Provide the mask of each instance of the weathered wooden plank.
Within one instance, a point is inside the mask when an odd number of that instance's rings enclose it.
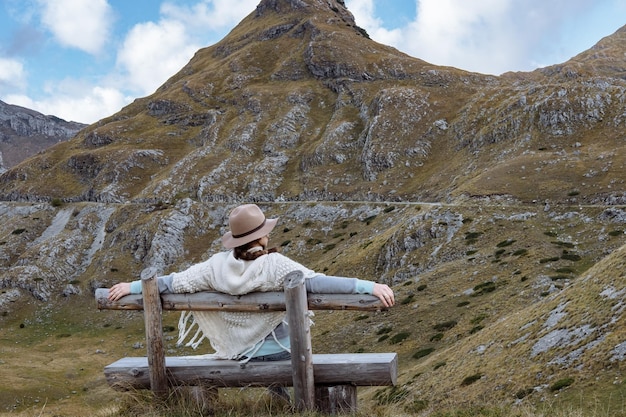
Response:
[[[292,369],[291,361],[257,362],[249,362],[243,366],[238,361],[208,359],[203,356],[165,357],[168,381],[172,385],[209,385],[219,387],[269,386],[277,384],[287,386],[292,386]],[[349,354],[314,354],[312,359],[315,384],[369,386],[382,386],[395,385],[397,381],[397,353],[365,353]],[[109,384],[117,389],[150,389],[150,384],[147,357],[125,357],[105,367],[104,374]]]
[[[291,357],[295,405],[297,411],[314,410],[315,406],[315,389],[312,359],[312,348],[310,332],[310,318],[308,313],[306,291],[303,272],[295,271],[288,274],[285,278],[285,293],[288,318],[291,348]]]
[[[142,272],[141,277],[142,289],[145,307],[144,312],[145,330],[147,346],[147,354],[150,373],[149,372],[151,390],[156,395],[163,397],[167,395],[168,391],[168,387],[165,363],[165,354],[163,337],[162,310],[157,283],[156,272],[155,268],[148,268]]]
[[[191,294],[161,294],[163,310],[181,311],[185,310],[206,311],[286,311],[284,292],[259,292],[236,296],[215,292],[204,291]],[[387,310],[376,296],[362,294],[329,294],[307,293],[307,301],[309,310],[365,310],[370,311]],[[143,310],[143,300],[141,295],[129,295],[113,302],[108,300],[108,288],[98,288],[95,293],[96,300],[98,309],[127,310]]]

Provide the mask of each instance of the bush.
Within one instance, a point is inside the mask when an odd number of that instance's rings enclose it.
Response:
[[[540,265],[541,264],[545,263],[558,261],[561,258],[557,257],[551,257],[549,258],[543,258],[539,260]]]
[[[463,379],[462,383],[461,381],[461,386],[467,386],[472,384],[477,381],[481,379],[483,375],[482,373],[478,373],[471,375]]]
[[[401,301],[402,306],[403,305],[408,304],[412,302],[414,298],[414,294],[410,294]]]
[[[477,296],[492,292],[496,290],[496,285],[495,283],[491,281],[487,281],[477,285],[473,288],[474,292],[471,296]]]
[[[434,352],[435,349],[431,347],[427,348],[421,349],[415,352],[412,356],[413,359],[419,359],[428,355],[433,352]]]
[[[519,391],[515,394],[516,398],[521,399],[522,399],[531,394],[535,391],[534,390],[533,388],[527,388]]]
[[[395,335],[390,338],[390,344],[396,344],[401,342],[405,340],[410,336],[410,332],[401,332]]]
[[[564,378],[557,381],[551,386],[550,387],[550,391],[555,392],[567,387],[571,385],[574,381],[574,379],[570,377],[566,378]]]
[[[387,334],[387,333],[391,332],[392,328],[391,326],[386,326],[384,327],[383,327],[376,332],[377,335]]]
[[[451,329],[457,325],[457,321],[451,320],[449,321],[444,322],[437,324],[436,323],[433,327],[434,330],[439,331],[445,331]]]
[[[483,329],[485,327],[481,325],[478,325],[474,327],[469,331],[470,334],[474,334]]]
[[[500,242],[496,245],[499,248],[506,247],[511,245],[517,241],[513,239],[507,239],[507,240]]]
[[[440,332],[435,334],[430,338],[431,343],[432,342],[435,341],[439,341],[443,339],[444,334]]]
[[[566,260],[575,261],[573,262],[579,261],[582,259],[580,255],[575,254],[564,251],[564,252],[561,257],[561,259]]]

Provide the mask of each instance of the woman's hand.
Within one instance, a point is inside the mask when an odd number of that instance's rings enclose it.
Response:
[[[379,298],[385,307],[392,307],[395,303],[394,294],[392,289],[388,285],[384,284],[374,283],[373,295]]]
[[[130,294],[130,283],[126,282],[122,282],[114,285],[109,289],[109,293],[108,298],[111,301],[115,301],[125,296]]]

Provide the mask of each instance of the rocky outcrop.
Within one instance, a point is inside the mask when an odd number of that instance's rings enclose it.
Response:
[[[8,104],[0,101],[0,171],[4,171],[25,159],[57,143],[71,138],[86,125],[75,122],[68,122],[53,116],[47,116],[29,109]]]

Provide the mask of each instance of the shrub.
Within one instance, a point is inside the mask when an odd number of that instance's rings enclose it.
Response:
[[[499,248],[506,247],[511,245],[517,241],[513,239],[508,239],[506,240],[501,242],[496,245]]]
[[[366,223],[368,225],[377,217],[376,215],[372,215],[362,220],[362,222]]]
[[[401,332],[395,335],[390,338],[390,344],[396,344],[401,342],[405,340],[410,336],[410,332]]]
[[[468,332],[471,334],[472,334],[476,333],[484,328],[484,326],[480,325],[478,325],[474,327]]]
[[[534,390],[533,388],[527,388],[519,391],[515,394],[516,398],[521,399],[522,399],[531,394],[535,391]]]
[[[324,252],[327,252],[335,248],[336,245],[333,243],[329,244],[324,247]]]
[[[412,358],[417,359],[419,359],[428,355],[434,351],[435,349],[431,347],[427,348],[421,349],[415,352],[412,356]]]
[[[576,261],[574,262],[579,261],[581,260],[581,256],[576,254],[566,252],[565,250],[561,257],[561,259],[565,260]]]
[[[13,236],[14,235],[19,235],[25,232],[27,230],[24,228],[19,228],[12,231]]]
[[[483,233],[484,232],[467,232],[465,235],[465,239],[468,240],[474,240],[480,237]]]
[[[394,210],[395,210],[395,206],[388,206],[390,207],[386,207],[383,211],[385,212],[383,213],[388,213]]]
[[[52,208],[53,207],[59,207],[63,205],[63,201],[59,198],[53,198],[51,201]]]
[[[435,334],[430,338],[431,343],[432,342],[435,341],[439,341],[443,338],[444,334],[440,332]]]
[[[439,331],[444,331],[452,329],[454,327],[458,324],[457,321],[451,320],[449,321],[444,322],[437,324],[436,323],[433,327],[434,330]]]
[[[496,290],[496,285],[495,283],[491,281],[487,281],[477,285],[473,288],[474,292],[471,296],[477,296],[492,292]]]
[[[391,332],[392,328],[391,326],[386,326],[384,327],[383,327],[376,332],[377,335],[386,334],[390,332]]]
[[[433,370],[436,370],[444,366],[446,366],[447,363],[444,361],[440,362],[438,362],[438,363],[434,365]]]
[[[463,307],[468,305],[471,303],[468,301],[462,301],[457,304],[457,307]]]
[[[567,387],[571,385],[574,381],[574,379],[570,377],[566,378],[564,378],[557,381],[552,385],[550,387],[550,391],[555,392]]]
[[[486,314],[481,314],[471,319],[470,323],[475,325],[481,323],[484,319],[488,317],[488,315]]]
[[[478,373],[465,377],[461,383],[461,386],[467,386],[472,384],[477,381],[481,379],[483,375],[482,373]]]
[[[402,306],[403,305],[408,304],[413,301],[414,297],[414,294],[410,294],[401,301]]]
[[[427,287],[427,285],[426,284],[422,284],[417,287],[417,291],[424,291]]]
[[[541,264],[545,263],[558,261],[561,258],[557,257],[551,257],[549,258],[543,258],[539,260],[540,265]]]

